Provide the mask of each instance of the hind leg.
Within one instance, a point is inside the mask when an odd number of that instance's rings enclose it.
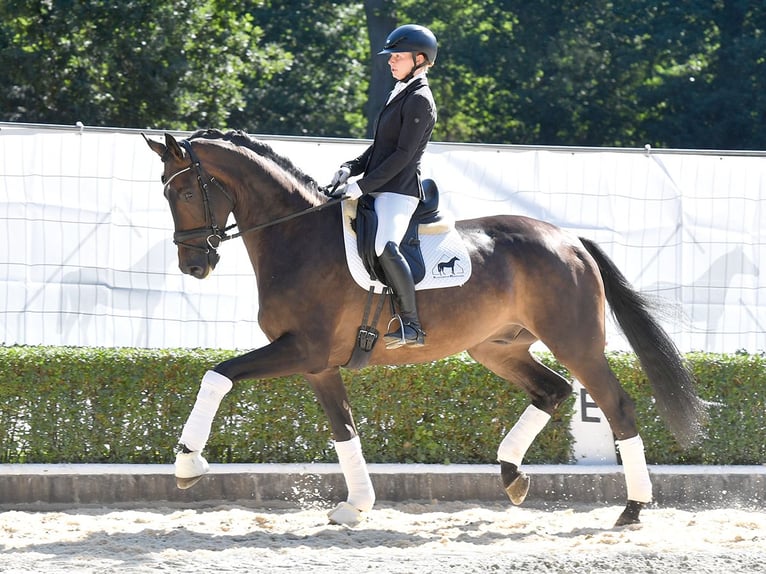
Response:
[[[627,490],[627,506],[614,525],[621,526],[640,522],[639,514],[644,505],[652,500],[652,487],[645,458],[643,443],[637,428],[633,401],[620,385],[603,354],[584,360],[580,357],[576,360],[559,359],[584,386],[606,417],[617,440],[617,446],[621,457]]]
[[[611,369],[604,354],[605,338],[603,289],[594,275],[594,290],[588,289],[587,275],[580,278],[578,286],[567,292],[565,307],[540,307],[530,312],[535,321],[530,328],[548,348],[562,365],[584,386],[606,417],[615,436],[622,460],[628,495],[627,506],[617,522],[617,526],[638,522],[638,515],[643,506],[652,499],[652,489],[644,454],[643,444],[637,428],[633,401],[621,386]],[[539,300],[550,300],[541,295]]]
[[[500,464],[504,488],[511,501],[517,505],[523,502],[529,489],[530,479],[520,468],[523,458],[534,439],[540,433],[562,401],[571,394],[571,385],[562,377],[537,361],[529,352],[529,344],[514,344],[502,339],[493,339],[468,350],[471,356],[499,376],[518,385],[530,395],[532,402],[503,440],[498,449],[498,460]]]

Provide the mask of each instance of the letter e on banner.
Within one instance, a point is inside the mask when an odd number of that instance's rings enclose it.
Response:
[[[571,431],[575,440],[574,447],[575,463],[580,464],[617,464],[617,459],[613,434],[606,418],[583,386],[575,379],[573,386],[576,398],[575,405],[575,411],[571,421]]]

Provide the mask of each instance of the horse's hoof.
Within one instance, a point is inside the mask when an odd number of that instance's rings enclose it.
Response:
[[[191,478],[182,478],[176,477],[177,488],[185,490],[190,488],[202,479],[204,475]]]
[[[626,507],[621,514],[614,526],[617,527],[640,523],[639,514],[644,505],[644,503],[636,501],[628,500]]]
[[[201,455],[199,451],[195,451],[188,453],[180,452],[176,454],[175,469],[175,475],[178,489],[188,489],[198,482],[209,470],[209,464]]]
[[[515,505],[519,505],[523,503],[528,493],[530,485],[530,478],[526,473],[519,471],[516,465],[514,464],[501,461],[501,474],[505,491],[511,501]]]
[[[521,505],[524,501],[528,493],[530,486],[530,477],[521,471],[516,478],[507,486],[505,488],[506,493],[514,505]]]
[[[341,525],[353,528],[363,521],[363,517],[362,512],[352,505],[347,502],[341,502],[339,505],[328,513],[328,517],[331,524]]]

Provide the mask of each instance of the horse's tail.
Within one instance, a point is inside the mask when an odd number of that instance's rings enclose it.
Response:
[[[707,420],[707,411],[709,404],[698,397],[694,388],[694,378],[676,346],[665,331],[650,312],[650,301],[633,289],[629,282],[611,260],[596,243],[584,238],[579,239],[598,265],[604,286],[606,298],[613,315],[637,356],[641,366],[651,385],[658,410],[671,431],[682,446],[689,446],[703,436],[703,427]]]

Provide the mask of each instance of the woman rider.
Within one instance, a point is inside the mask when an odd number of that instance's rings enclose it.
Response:
[[[378,53],[387,55],[392,75],[397,82],[377,120],[373,143],[357,158],[342,164],[333,177],[331,185],[343,184],[352,176],[363,175],[358,180],[345,186],[345,195],[353,200],[369,193],[374,199],[374,207],[378,220],[375,242],[375,251],[385,275],[385,282],[392,290],[399,312],[400,329],[385,334],[386,348],[393,349],[404,345],[423,346],[425,337],[418,315],[413,277],[409,266],[399,249],[413,213],[423,197],[420,169],[421,159],[437,119],[437,111],[426,77],[427,70],[434,64],[437,53],[437,41],[433,33],[423,26],[408,24],[399,27],[389,34],[382,50]]]

